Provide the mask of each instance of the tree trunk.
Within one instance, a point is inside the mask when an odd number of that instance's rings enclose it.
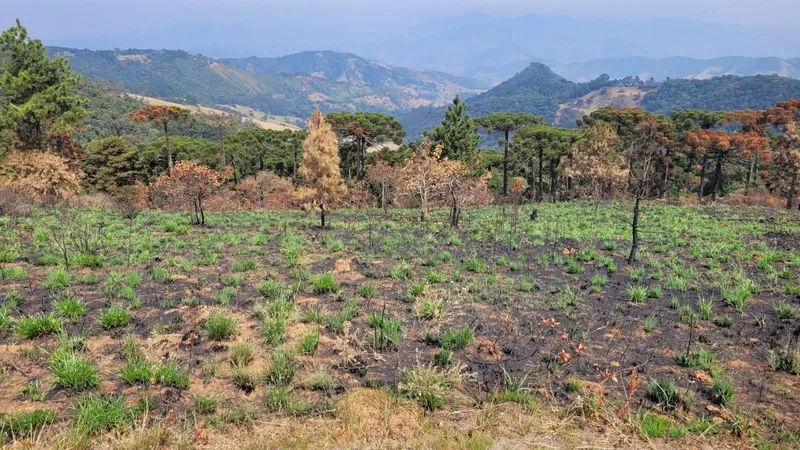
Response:
[[[550,183],[551,199],[551,203],[556,203],[556,179],[555,166],[555,162],[552,158],[550,161]]]
[[[707,160],[707,156],[704,156],[701,165],[700,179],[699,183],[698,194],[698,202],[702,202],[704,194],[705,176]]]
[[[508,178],[508,160],[509,140],[509,136],[510,132],[507,128],[505,131],[505,140],[503,162],[503,196],[507,196]]]
[[[752,182],[754,181],[755,171],[758,156],[757,152],[754,152],[752,157],[748,171],[746,177],[745,196],[749,196],[750,188]]]
[[[666,159],[670,157],[669,152],[667,152],[665,160],[665,167],[663,176],[662,185],[659,196],[660,200],[664,198],[668,189],[669,175],[670,163]]]
[[[716,161],[715,167],[714,180],[712,189],[711,200],[713,203],[716,199],[719,187],[720,179],[722,175],[722,156],[721,154],[717,156]]]
[[[641,197],[638,193],[636,197],[633,213],[632,228],[632,244],[631,251],[629,255],[627,263],[630,264],[634,264],[639,245],[639,225],[640,207]]]
[[[793,210],[794,197],[796,192],[796,186],[798,178],[798,172],[795,170],[793,174],[788,192],[787,197],[787,203],[786,210]]]
[[[164,126],[165,138],[165,147],[167,155],[168,168],[168,172],[171,176],[171,171],[173,167],[173,160],[171,152],[169,138],[168,130],[168,126],[165,122]]]
[[[421,195],[420,198],[420,219],[422,222],[426,221],[427,217],[427,196],[425,195]]]
[[[297,182],[297,176],[298,156],[298,149],[296,144],[294,144],[293,165],[293,172],[292,177],[294,182]]]
[[[540,145],[538,159],[538,182],[537,201],[541,202],[543,199],[543,150]]]
[[[385,215],[388,211],[387,212],[386,198],[386,188],[385,183],[380,183],[381,189],[381,206]]]
[[[326,212],[324,204],[320,203],[320,208],[321,228],[325,230],[326,224]]]
[[[198,195],[198,207],[200,215],[200,224],[203,225],[205,224],[205,220],[203,207],[202,202],[202,197]]]
[[[459,224],[459,214],[460,212],[458,206],[457,200],[454,192],[451,192],[451,228],[458,228]]]
[[[358,138],[357,144],[356,159],[356,180],[361,181],[364,176],[364,156],[366,141],[362,138]]]
[[[220,164],[220,168],[223,169],[226,167],[226,157],[224,143],[224,132],[222,128],[220,128],[219,133],[220,148],[219,151]]]

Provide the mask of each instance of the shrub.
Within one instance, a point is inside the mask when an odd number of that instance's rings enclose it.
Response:
[[[210,313],[205,323],[204,328],[209,338],[214,341],[220,341],[228,339],[234,335],[236,331],[236,322],[233,318],[221,311],[215,310]]]

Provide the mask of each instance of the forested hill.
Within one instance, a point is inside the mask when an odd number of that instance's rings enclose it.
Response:
[[[443,105],[460,92],[468,97],[483,91],[485,86],[480,82],[434,72],[426,72],[394,67],[366,60],[355,55],[332,52],[311,52],[280,58],[251,58],[239,60],[218,60],[181,51],[165,50],[117,50],[97,51],[50,47],[49,53],[67,58],[73,70],[92,80],[101,80],[128,92],[189,104],[220,105],[256,109],[271,115],[305,118],[318,108],[324,111],[359,110],[393,113],[427,105]]]
[[[396,67],[365,59],[355,54],[330,51],[306,51],[285,56],[271,58],[259,57],[219,59],[222,62],[251,72],[284,74],[289,75],[306,74],[331,81],[344,82],[363,85],[377,85],[389,82],[402,86],[426,85],[433,91],[450,84],[461,89],[465,88],[476,91],[484,91],[490,87],[485,82],[440,72],[428,71],[423,72],[401,67]]]
[[[523,112],[541,116],[551,124],[570,127],[575,126],[575,120],[601,107],[607,106],[624,107],[639,107],[652,112],[667,114],[672,111],[693,108],[715,110],[762,109],[781,101],[800,97],[800,81],[775,75],[761,75],[744,77],[732,76],[717,77],[703,80],[675,79],[658,83],[629,77],[619,80],[613,80],[605,74],[590,82],[576,83],[559,76],[543,64],[534,63],[515,76],[482,94],[467,100],[469,114],[475,117],[498,111]],[[409,137],[419,137],[423,130],[433,128],[445,113],[443,108],[424,107],[416,109],[400,116]]]

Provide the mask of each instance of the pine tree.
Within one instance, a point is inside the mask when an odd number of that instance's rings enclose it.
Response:
[[[82,123],[86,113],[83,107],[85,100],[74,93],[81,77],[73,75],[66,59],[60,57],[53,59],[48,58],[42,41],[29,38],[26,28],[17,21],[17,25],[0,34],[0,52],[6,56],[0,69],[0,127],[11,130],[13,145],[17,150],[32,151],[52,150],[64,156],[75,156],[77,147],[72,139],[72,135]]]
[[[303,144],[303,163],[300,169],[300,174],[310,186],[313,192],[312,196],[313,200],[320,209],[321,228],[326,228],[326,211],[338,200],[345,195],[347,191],[342,179],[340,171],[340,159],[336,136],[330,124],[326,122],[321,112],[317,110],[308,121],[308,135]]]
[[[474,164],[478,159],[477,148],[480,138],[477,132],[477,126],[470,115],[466,113],[467,106],[457,95],[446,112],[444,120],[433,130],[425,132],[425,136],[435,144],[442,147],[442,156],[452,160],[458,160],[469,165]]]

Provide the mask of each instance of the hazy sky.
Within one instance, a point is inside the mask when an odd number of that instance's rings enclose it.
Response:
[[[411,0],[391,1],[369,0],[0,0],[0,26],[9,26],[17,16],[26,24],[33,34],[46,40],[76,36],[88,37],[105,36],[169,24],[194,22],[267,23],[287,17],[315,16],[319,19],[339,20],[349,25],[404,24],[421,22],[431,18],[477,11],[495,15],[550,14],[564,14],[577,18],[594,18],[598,17],[635,20],[657,18],[681,18],[727,24],[737,24],[764,27],[793,27],[800,16],[800,0]]]

